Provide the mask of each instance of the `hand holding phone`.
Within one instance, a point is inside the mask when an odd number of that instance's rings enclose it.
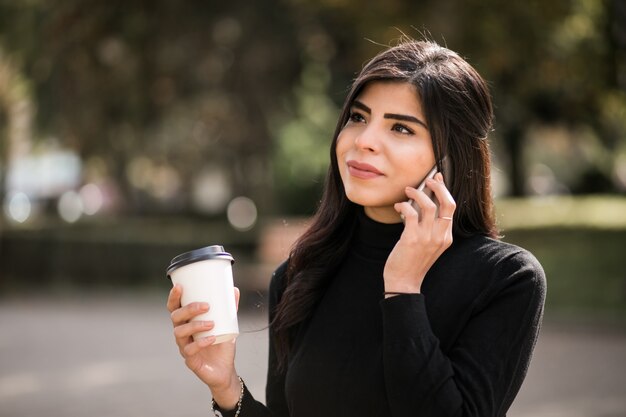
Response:
[[[416,189],[419,191],[423,191],[437,206],[437,214],[439,209],[439,203],[432,190],[426,187],[426,181],[435,177],[438,172],[438,168],[436,163],[422,181]],[[443,169],[444,180],[449,180],[450,170],[448,164],[448,159],[446,155],[441,162]],[[417,212],[420,216],[420,209],[417,203],[412,199],[407,200],[411,205]],[[403,220],[405,219],[401,216]]]
[[[444,251],[452,244],[453,238],[454,213],[456,206],[454,198],[446,185],[455,186],[451,173],[451,166],[445,158],[437,163],[425,176],[416,188],[406,187],[405,192],[408,198],[415,199],[419,204],[410,200],[394,204],[394,209],[402,216],[406,224],[399,240],[387,259],[383,273],[386,294],[386,298],[395,294],[409,292],[420,293],[423,281],[429,269]],[[421,195],[420,191],[426,193],[436,203],[434,207]],[[437,175],[438,171],[442,171],[441,176]],[[435,181],[428,181],[431,177]],[[433,213],[436,207],[437,214]]]

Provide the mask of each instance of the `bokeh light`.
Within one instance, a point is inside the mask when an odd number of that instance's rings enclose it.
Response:
[[[28,196],[22,192],[18,192],[8,195],[6,199],[5,198],[4,210],[7,217],[11,220],[20,223],[27,221],[31,214],[32,210],[31,202]]]
[[[234,198],[228,205],[227,212],[228,220],[232,227],[240,231],[250,230],[255,224],[257,220],[257,209],[254,201],[247,197],[242,196]]]
[[[90,216],[95,214],[102,208],[103,204],[103,196],[102,192],[98,186],[94,184],[86,184],[80,189],[79,194],[82,201],[84,215],[85,214]]]
[[[148,187],[153,171],[153,165],[151,160],[143,156],[134,157],[127,167],[127,177],[132,186],[139,189],[144,189]]]
[[[231,187],[228,179],[223,171],[215,167],[207,167],[198,173],[193,180],[192,189],[192,200],[195,208],[202,212],[211,214],[222,212],[232,194],[231,193]]]
[[[59,214],[62,219],[69,223],[73,223],[80,219],[83,213],[84,208],[82,200],[80,196],[77,192],[73,191],[66,191],[61,197],[58,202],[57,209]]]

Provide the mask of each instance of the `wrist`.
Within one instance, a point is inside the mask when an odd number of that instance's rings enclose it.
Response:
[[[388,295],[407,294],[417,294],[421,293],[421,285],[414,283],[408,283],[400,282],[402,283],[385,282],[384,289],[385,295],[390,294]]]
[[[211,392],[213,399],[219,406],[222,410],[230,410],[235,409],[240,398],[241,388],[241,380],[234,372],[230,377],[228,383],[222,387],[211,388]]]
[[[383,294],[385,299],[401,295],[416,295],[420,293],[415,292],[384,292]]]

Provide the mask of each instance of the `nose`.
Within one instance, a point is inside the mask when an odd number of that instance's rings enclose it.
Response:
[[[380,144],[379,140],[380,136],[374,124],[369,124],[364,127],[355,138],[354,143],[357,148],[361,150],[372,152],[376,152],[379,150]]]

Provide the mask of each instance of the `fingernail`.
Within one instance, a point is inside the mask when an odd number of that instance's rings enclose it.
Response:
[[[215,337],[213,336],[209,336],[205,338],[204,337],[201,341],[201,344],[205,346],[211,345],[215,340]]]
[[[198,307],[199,310],[208,310],[209,308],[209,304],[207,303],[200,303]]]

